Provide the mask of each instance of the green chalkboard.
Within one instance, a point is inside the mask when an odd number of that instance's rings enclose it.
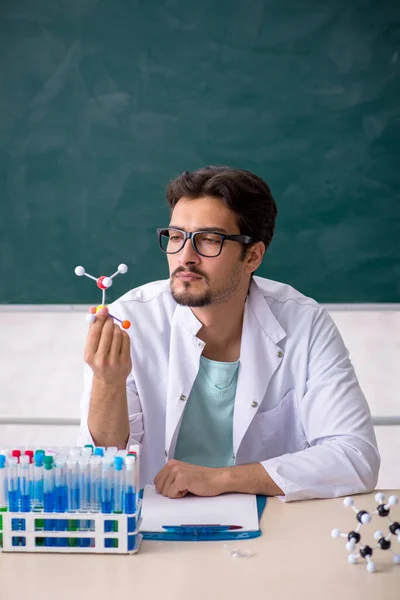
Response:
[[[166,182],[181,172],[209,164],[225,164],[252,170],[269,182],[280,210],[275,238],[258,274],[288,283],[321,302],[398,302],[400,297],[400,3],[388,0],[146,0],[1,0],[0,7],[0,303],[97,303],[100,293],[91,281],[74,276],[74,266],[81,264],[93,275],[110,275],[119,263],[126,262],[130,271],[112,288],[111,299],[146,281],[168,277],[166,261],[157,246],[154,229],[167,223],[168,213],[164,197]]]

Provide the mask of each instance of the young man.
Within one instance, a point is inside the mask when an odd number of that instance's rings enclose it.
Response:
[[[170,224],[158,231],[159,245],[167,256],[171,279],[149,283],[127,293],[111,306],[111,313],[132,323],[129,336],[107,316],[107,309],[102,309],[89,330],[85,353],[87,363],[82,408],[80,442],[124,448],[131,443],[142,444],[142,484],[154,483],[160,493],[176,499],[189,492],[207,497],[227,492],[255,493],[280,496],[284,501],[338,496],[369,491],[375,487],[380,463],[369,410],[339,333],[328,313],[315,302],[285,284],[254,276],[272,239],[277,209],[269,188],[264,181],[250,172],[226,167],[207,167],[191,173],[186,172],[168,185],[167,198],[171,209]]]

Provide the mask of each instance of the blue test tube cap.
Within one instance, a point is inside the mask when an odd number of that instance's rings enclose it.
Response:
[[[0,454],[0,468],[4,468],[5,466],[5,464],[6,456],[2,454]]]
[[[94,455],[103,457],[104,455],[104,447],[96,447],[94,451]]]
[[[115,456],[117,457],[114,457],[114,469],[117,471],[121,471],[123,468],[124,461],[123,457],[119,456]]]
[[[35,466],[40,467],[44,466],[43,465],[44,459],[44,454],[43,454],[40,452],[36,452],[34,456],[34,462]]]

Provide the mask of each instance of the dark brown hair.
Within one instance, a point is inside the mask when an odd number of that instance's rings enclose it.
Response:
[[[166,196],[172,212],[173,208],[183,196],[192,199],[207,196],[211,196],[221,199],[227,207],[236,213],[238,226],[241,234],[251,236],[254,242],[263,241],[267,250],[273,236],[277,211],[277,207],[269,187],[263,179],[246,170],[236,169],[226,166],[207,166],[192,172],[185,171],[167,185]]]

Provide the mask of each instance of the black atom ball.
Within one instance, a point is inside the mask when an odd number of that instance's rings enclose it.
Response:
[[[396,535],[396,533],[399,529],[400,531],[400,523],[398,522],[394,522],[389,526],[389,530],[392,534]]]
[[[362,517],[364,514],[368,514],[367,511],[363,510],[361,510],[357,513],[356,517],[359,522],[362,523]]]
[[[383,537],[378,540],[378,544],[379,543],[381,549],[384,550],[389,549],[391,545],[391,542]]]
[[[352,538],[353,539],[355,543],[359,543],[361,537],[359,533],[355,531],[350,531],[348,535],[348,540],[349,542]]]
[[[377,507],[378,515],[382,517],[385,517],[389,515],[390,510],[388,509],[386,509],[384,504],[382,504]]]
[[[360,549],[360,554],[364,559],[368,554],[368,556],[372,556],[373,552],[372,548],[367,545],[364,548]]]

